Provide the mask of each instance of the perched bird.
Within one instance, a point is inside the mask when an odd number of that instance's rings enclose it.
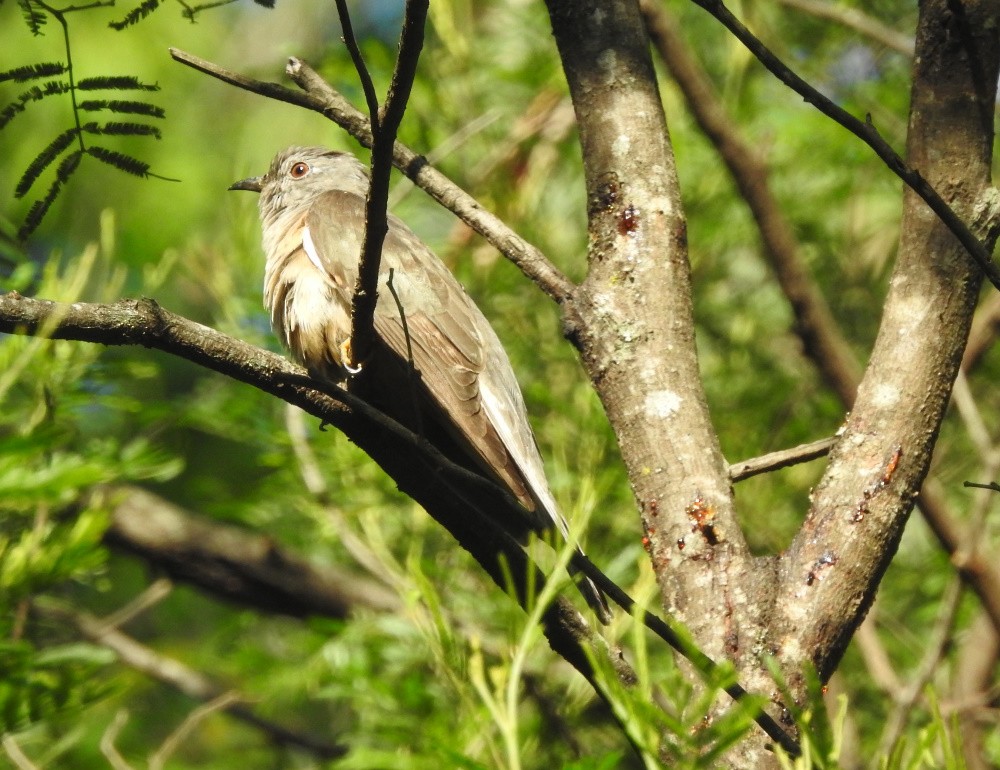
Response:
[[[541,532],[554,526],[568,540],[570,534],[546,481],[542,461],[529,424],[524,401],[509,360],[493,328],[448,269],[401,220],[390,214],[381,259],[374,323],[377,341],[369,361],[359,362],[370,385],[365,395],[378,408],[414,429],[437,433],[428,439],[452,445],[440,449],[468,467],[472,465],[508,489],[523,506],[532,529]],[[267,174],[235,183],[230,189],[258,191],[266,258],[264,300],[275,333],[297,361],[318,378],[338,384],[357,371],[350,356],[351,306],[364,234],[366,196],[370,179],[365,168],[354,156],[317,147],[292,147],[276,155]],[[586,599],[604,622],[611,616],[604,597],[588,578],[577,582]],[[520,540],[527,534],[523,523],[499,522]],[[407,378],[409,355],[419,377]],[[394,296],[386,287],[391,269]]]

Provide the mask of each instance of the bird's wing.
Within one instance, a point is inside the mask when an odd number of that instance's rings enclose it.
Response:
[[[501,480],[529,511],[535,511],[539,527],[565,526],[552,501],[519,389],[505,353],[490,325],[448,269],[400,219],[390,215],[380,271],[379,296],[374,320],[377,334],[394,353],[406,361],[408,352],[400,306],[405,319],[414,365],[443,420],[444,427],[493,475]],[[363,235],[364,199],[353,193],[331,190],[312,211],[336,212],[332,217],[311,213],[305,222],[316,254],[336,286],[348,287],[342,299],[349,307]],[[391,267],[395,299],[386,286]],[[405,383],[399,383],[399,398],[406,398]]]

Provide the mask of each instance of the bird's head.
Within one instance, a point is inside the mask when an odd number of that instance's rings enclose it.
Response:
[[[351,154],[333,151],[320,147],[290,147],[275,156],[267,173],[262,176],[248,178],[235,183],[228,189],[253,191],[261,194],[259,205],[262,219],[265,225],[276,220],[286,212],[295,211],[312,203],[318,195],[331,190],[345,190],[365,196],[368,188],[368,177],[365,167]]]

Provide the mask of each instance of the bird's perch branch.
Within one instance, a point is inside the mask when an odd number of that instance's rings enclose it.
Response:
[[[404,175],[483,237],[518,268],[547,295],[560,304],[572,296],[573,283],[548,260],[540,250],[517,234],[498,217],[485,209],[469,194],[428,163],[424,157],[397,141],[393,148],[393,163]],[[205,74],[246,91],[317,112],[339,125],[365,147],[371,147],[373,139],[368,119],[303,61],[293,57],[289,61],[285,71],[303,90],[297,91],[276,83],[256,80],[175,48],[170,48],[170,54],[175,60]]]
[[[419,503],[471,553],[498,586],[508,591],[512,584],[516,600],[527,610],[546,580],[520,546],[495,523],[520,509],[514,498],[489,481],[454,464],[425,441],[355,397],[328,384],[311,380],[299,367],[282,358],[167,311],[151,300],[123,300],[110,305],[89,303],[67,304],[27,298],[13,292],[0,295],[0,332],[33,334],[113,345],[140,345],[176,355],[275,395],[341,430],[398,482],[399,489]],[[591,655],[602,650],[624,681],[633,676],[626,663],[603,644],[568,601],[560,597],[542,613],[542,626],[552,648],[585,676],[603,698],[603,692],[594,677]],[[666,623],[650,615],[647,624],[663,639],[687,656],[702,674],[712,674],[717,666],[685,637],[676,621]],[[764,732],[795,755],[798,747],[767,714],[756,717]],[[625,606],[632,607],[635,602],[589,563],[586,572]],[[744,697],[746,691],[735,682],[725,688],[736,699]]]

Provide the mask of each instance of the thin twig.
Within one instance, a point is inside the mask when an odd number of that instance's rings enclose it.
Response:
[[[379,105],[373,81],[362,56],[355,37],[346,0],[335,0],[342,31],[342,37],[360,79],[367,105],[373,130],[377,129]]]
[[[124,709],[119,709],[103,733],[99,745],[101,752],[113,770],[134,770],[121,755],[116,746],[117,739],[128,720],[130,714]]]
[[[19,770],[41,770],[24,753],[16,741],[13,735],[9,734],[4,734],[0,741],[7,755]]]
[[[921,197],[960,242],[993,286],[1000,290],[1000,268],[992,260],[990,252],[959,216],[940,196],[918,171],[911,168],[905,162],[880,135],[868,116],[865,121],[859,120],[810,85],[787,66],[742,24],[729,10],[721,0],[691,0],[719,21],[773,74],[807,102],[865,142],[885,164],[894,173]]]
[[[195,708],[163,742],[159,748],[149,759],[148,770],[162,770],[168,759],[197,726],[213,713],[226,710],[231,706],[240,702],[241,696],[234,691],[228,691]]]
[[[836,443],[837,436],[822,439],[802,445],[769,453],[765,455],[735,463],[729,466],[729,476],[734,483],[761,474],[813,460],[827,455]]]
[[[909,57],[913,57],[915,44],[913,37],[898,31],[856,8],[821,0],[776,0],[781,4],[804,12],[814,16],[832,21],[860,33],[889,48]]]
[[[356,284],[352,298],[351,317],[351,353],[355,366],[366,361],[375,343],[374,315],[378,297],[378,280],[384,240],[388,230],[387,205],[395,141],[412,87],[423,42],[428,0],[407,0],[396,63],[385,104],[380,110],[373,96],[368,100],[373,138],[370,180],[366,208],[366,225]],[[345,0],[337,0],[339,9]],[[346,6],[342,13],[342,21],[346,15]]]
[[[224,690],[202,674],[178,661],[161,655],[120,631],[109,627],[101,620],[85,613],[76,612],[47,602],[34,604],[35,610],[45,615],[73,624],[84,637],[113,651],[122,663],[180,691],[195,700],[208,701],[218,697]],[[347,751],[346,747],[301,734],[260,716],[247,707],[231,702],[224,710],[230,715],[259,729],[277,744],[296,747],[327,759],[342,757]]]
[[[942,598],[938,618],[926,643],[923,657],[907,686],[897,696],[895,706],[889,717],[881,739],[879,756],[892,756],[901,737],[907,721],[913,708],[927,683],[937,669],[951,640],[951,631],[957,614],[964,585],[960,577],[955,576],[949,583]]]
[[[168,596],[173,591],[173,582],[166,578],[158,578],[145,589],[140,595],[118,610],[111,614],[104,617],[104,622],[110,627],[121,627],[137,616],[154,606]]]
[[[414,183],[484,238],[519,269],[546,294],[560,304],[571,298],[575,288],[572,282],[550,262],[540,250],[517,234],[496,215],[484,209],[476,200],[412,150],[397,141],[394,147],[393,163]],[[177,61],[238,88],[286,103],[302,107],[320,113],[340,126],[364,146],[371,148],[372,136],[367,118],[301,60],[293,57],[289,60],[287,72],[305,92],[294,90],[279,84],[256,80],[175,48],[170,48],[170,54]]]

